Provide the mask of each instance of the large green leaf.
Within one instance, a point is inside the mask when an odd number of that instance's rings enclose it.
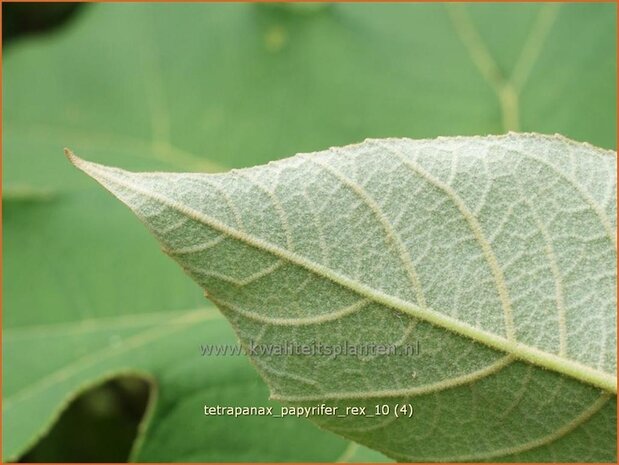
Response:
[[[287,451],[264,442],[276,424],[238,419],[233,427],[223,419],[205,419],[197,414],[179,414],[188,392],[207,389],[212,395],[199,401],[242,403],[242,394],[232,402],[202,364],[197,345],[211,341],[212,321],[199,324],[185,346],[175,339],[153,340],[151,350],[132,348],[84,371],[69,368],[84,357],[122,343],[134,333],[105,334],[108,322],[132,319],[154,331],[158,322],[186,315],[206,304],[200,292],[155,249],[154,242],[131,217],[67,164],[59,152],[65,144],[91,159],[132,169],[211,170],[252,165],[299,151],[311,151],[373,137],[495,133],[517,125],[520,129],[562,134],[609,148],[615,145],[615,37],[616,9],[614,4],[412,5],[331,5],[313,10],[253,5],[94,4],[83,10],[73,24],[50,37],[41,36],[12,45],[5,53],[3,67],[3,193],[4,457],[16,459],[51,425],[59,410],[85,387],[117,373],[141,369],[158,384],[160,395],[136,460],[219,460],[249,457],[254,460],[331,460],[349,446],[327,432],[315,437],[302,420],[284,424],[271,437],[292,429]],[[238,375],[250,398],[266,398],[265,388],[239,367],[241,360],[208,361],[228,381]],[[81,337],[82,326],[92,327],[101,338]],[[230,444],[241,441],[248,452],[243,454]],[[61,337],[53,338],[54,328],[67,328]],[[28,333],[28,345],[16,345]],[[66,370],[76,375],[63,382]],[[325,455],[312,442],[325,445]],[[358,461],[378,457],[356,456]],[[178,340],[186,334],[179,326]]]
[[[266,388],[243,357],[201,357],[200,344],[232,344],[234,339],[228,326],[214,308],[206,306],[189,312],[168,312],[102,319],[77,323],[16,329],[5,334],[5,349],[14,356],[7,358],[5,369],[10,373],[19,373],[27,365],[33,372],[7,378],[6,397],[4,404],[6,423],[11,429],[5,433],[4,444],[8,458],[21,444],[30,445],[37,436],[32,436],[27,419],[39,416],[55,418],[64,404],[79,391],[113,376],[129,374],[143,377],[153,384],[148,437],[135,444],[132,457],[142,461],[211,461],[254,460],[258,458],[285,461],[301,456],[313,461],[333,461],[341,457],[350,460],[383,461],[381,457],[361,447],[351,449],[350,445],[293,418],[287,418],[276,421],[258,417],[249,418],[203,417],[203,405],[278,405],[267,400]],[[280,438],[277,442],[266,441],[270,437]],[[235,433],[238,427],[245,431]],[[178,432],[179,425],[186,425]]]
[[[162,243],[163,249],[200,285],[232,323],[275,398],[299,407],[332,401],[342,410],[363,406],[372,417],[313,415],[315,422],[400,460],[415,461],[479,460],[520,454],[537,461],[569,458],[582,461],[613,460],[616,448],[616,224],[616,154],[559,137],[511,134],[503,137],[369,140],[361,144],[309,154],[225,174],[133,173],[84,161],[69,153],[70,160],[128,205]],[[397,348],[422,346],[420,356],[386,353],[332,355],[335,349],[366,344]],[[292,345],[331,348],[304,356],[273,352]],[[416,409],[415,419],[393,415],[403,405]],[[376,406],[390,405],[391,416],[375,417]],[[466,429],[462,423],[463,409],[470,410]],[[560,441],[569,435],[570,450]],[[431,440],[421,433],[431,429]]]

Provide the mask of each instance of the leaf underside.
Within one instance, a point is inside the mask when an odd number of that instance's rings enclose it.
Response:
[[[271,389],[272,397],[290,405],[364,406],[373,414],[377,405],[414,405],[414,418],[313,416],[319,425],[403,461],[434,461],[507,459],[525,461],[558,460],[599,461],[614,460],[616,437],[616,154],[556,136],[511,133],[505,136],[440,138],[435,140],[383,139],[289,158],[262,166],[220,174],[176,173],[133,173],[88,162],[69,154],[71,161],[127,204],[162,243],[163,250],[178,262],[229,319],[244,345],[322,344],[333,347],[366,343],[420,347],[419,355],[325,356],[254,355],[252,361]]]

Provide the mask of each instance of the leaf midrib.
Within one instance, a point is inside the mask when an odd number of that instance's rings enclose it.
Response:
[[[601,388],[613,393],[617,393],[617,381],[615,375],[592,368],[570,359],[552,354],[516,341],[511,341],[506,338],[482,330],[429,308],[422,308],[412,303],[384,293],[338,273],[331,269],[269,242],[233,228],[218,220],[156,192],[145,189],[126,180],[114,176],[114,172],[125,171],[110,169],[98,164],[84,161],[67,150],[67,156],[75,166],[91,176],[106,188],[106,183],[130,190],[160,203],[195,221],[218,231],[255,248],[269,253],[309,271],[322,278],[326,279],[374,301],[400,312],[423,320],[452,332],[511,355],[526,362],[563,374],[578,380]]]
[[[194,311],[209,311],[209,306],[179,310],[150,312],[138,314],[126,314],[118,316],[111,316],[95,317],[66,322],[40,324],[7,328],[3,334],[3,340],[12,342],[16,340],[40,337],[59,336],[73,336],[96,331],[108,331],[112,329],[153,326],[170,321]]]

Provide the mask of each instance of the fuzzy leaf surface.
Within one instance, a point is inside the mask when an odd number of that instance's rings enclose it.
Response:
[[[505,459],[523,461],[563,460],[596,461],[614,460],[616,393],[616,154],[557,136],[511,133],[507,136],[367,140],[360,144],[303,154],[266,165],[219,174],[165,173],[134,173],[86,162],[70,154],[72,161],[130,207],[162,243],[163,250],[178,262],[228,318],[246,347],[258,345],[266,351],[251,354],[253,363],[270,386],[273,398],[294,406],[310,406],[325,402],[340,408],[362,406],[372,415],[377,405],[414,406],[414,417],[312,417],[318,424],[397,459],[413,461]],[[338,347],[377,344],[395,348],[396,354],[297,355],[268,353],[269,348],[291,345]],[[406,356],[397,351],[417,345],[420,353]]]

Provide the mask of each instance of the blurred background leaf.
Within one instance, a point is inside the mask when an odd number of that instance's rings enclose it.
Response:
[[[159,252],[154,241],[126,210],[65,161],[61,150],[66,145],[85,158],[130,169],[212,171],[258,164],[300,152],[357,142],[367,137],[406,136],[416,138],[443,135],[502,133],[509,129],[561,134],[607,148],[616,148],[616,6],[612,4],[346,4],[268,5],[246,4],[128,4],[86,4],[54,30],[12,40],[5,49],[3,69],[3,309],[3,451],[7,460],[105,460],[107,455],[87,456],[65,442],[86,421],[93,432],[113,427],[93,414],[91,397],[109,399],[107,413],[116,415],[128,439],[113,458],[124,456],[138,431],[131,458],[142,461],[279,461],[386,460],[381,456],[316,428],[304,420],[291,419],[203,417],[203,404],[249,405],[267,403],[268,392],[244,357],[202,358],[199,344],[235,342],[233,333],[187,277]],[[141,394],[117,388],[116,376],[144,380]],[[28,5],[35,16],[62,18],[72,13],[50,13],[52,5]],[[3,32],[20,33],[11,16],[3,3]],[[137,402],[139,412],[123,420],[123,402]],[[49,430],[69,404],[56,429]],[[149,391],[152,408],[146,408]]]
[[[21,458],[21,462],[121,462],[126,461],[145,410],[149,392],[149,384],[140,378],[124,376],[113,379],[87,391],[70,404],[47,435]]]
[[[57,27],[61,27],[64,23],[72,18],[83,5],[79,3],[69,3],[59,2],[52,5],[44,5],[34,2],[32,3],[13,3],[4,5],[2,12],[2,30],[3,48],[12,43],[19,37],[37,34],[45,34]]]

